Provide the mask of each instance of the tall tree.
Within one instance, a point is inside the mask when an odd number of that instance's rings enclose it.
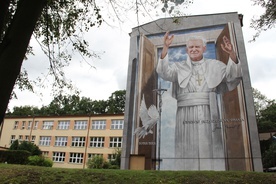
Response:
[[[15,82],[20,72],[21,66],[26,52],[28,47],[31,36],[35,28],[36,23],[41,14],[47,0],[22,0],[18,2],[17,9],[8,28],[6,29],[5,20],[8,18],[9,6],[12,0],[5,0],[0,2],[0,7],[3,8],[3,13],[1,10],[1,16],[0,20],[3,20],[0,25],[1,36],[3,37],[0,44],[0,84],[1,88],[0,93],[0,99],[1,103],[0,108],[0,123],[2,122]]]
[[[29,44],[32,35],[39,41],[42,49],[49,59],[49,73],[54,79],[53,86],[61,90],[53,90],[59,92],[65,87],[72,89],[71,81],[65,80],[65,75],[62,68],[68,65],[72,58],[72,54],[68,53],[80,52],[83,57],[98,57],[95,53],[88,51],[89,43],[81,36],[92,27],[100,25],[104,19],[100,13],[100,9],[95,0],[0,0],[0,84],[1,88],[0,93],[0,124],[2,121],[14,86],[16,82],[28,89],[32,90],[30,83],[26,80],[27,74],[24,70],[20,78],[20,72],[23,60],[27,51],[32,53],[32,48]],[[156,9],[157,5],[163,5],[162,10],[172,13],[173,7],[182,4],[189,4],[193,0],[180,0],[176,1],[170,0],[158,1],[150,0],[134,0],[130,1],[114,0],[106,1],[102,9],[111,9],[116,18],[120,20],[120,13],[132,10],[137,13],[143,10],[147,15],[149,11],[148,6],[152,10]],[[71,45],[72,51],[68,51],[68,45]],[[125,7],[126,3],[128,7]]]

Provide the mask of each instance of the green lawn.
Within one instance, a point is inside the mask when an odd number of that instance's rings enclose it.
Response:
[[[81,169],[71,169],[51,168],[31,166],[4,164],[0,164],[0,184],[15,184],[19,183],[26,184],[59,184],[57,183],[66,184],[101,183],[108,184],[119,184],[123,183],[132,184],[166,184],[191,183],[189,184],[215,183],[219,183],[223,184],[228,183],[237,183],[241,184],[243,183],[252,184],[256,183],[261,184],[269,184],[276,183],[276,173],[239,172],[226,172],[204,171],[141,171],[119,170],[103,170]]]

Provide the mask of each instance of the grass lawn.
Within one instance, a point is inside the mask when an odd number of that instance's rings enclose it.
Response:
[[[171,184],[188,183],[193,184],[212,183],[219,183],[223,184],[228,183],[236,183],[241,184],[245,183],[250,184],[271,184],[276,183],[276,173],[241,172],[227,171],[223,172],[207,171],[141,171],[119,170],[72,169],[54,168],[50,168],[34,166],[17,165],[7,164],[0,164],[0,184],[18,184],[16,183],[26,184],[87,184],[101,183],[106,184],[120,184],[124,183],[129,184]]]

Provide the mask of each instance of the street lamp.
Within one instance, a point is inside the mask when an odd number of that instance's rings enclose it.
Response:
[[[160,170],[160,165],[161,161],[160,156],[160,149],[161,145],[160,147],[161,141],[161,121],[162,105],[162,96],[165,91],[167,91],[167,89],[154,89],[153,91],[157,93],[159,100],[158,113],[159,111],[159,117],[158,132],[158,159],[157,157],[158,164],[158,168],[156,169]]]

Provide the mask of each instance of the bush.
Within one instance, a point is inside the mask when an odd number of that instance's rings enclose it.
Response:
[[[4,163],[6,162],[10,164],[27,164],[28,160],[28,158],[31,154],[30,152],[23,150],[0,150],[0,162]]]
[[[91,169],[105,169],[109,168],[109,163],[101,156],[94,156],[93,158],[88,160],[87,165],[88,168]]]
[[[53,165],[53,161],[49,159],[42,156],[34,155],[36,156],[29,156],[28,159],[28,163],[26,164],[31,165],[37,166],[52,167]]]

